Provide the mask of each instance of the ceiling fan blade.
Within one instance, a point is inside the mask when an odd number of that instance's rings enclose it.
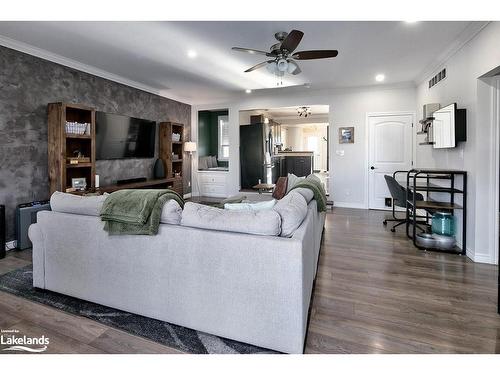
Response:
[[[246,48],[236,47],[232,47],[232,50],[243,52],[251,54],[259,54],[267,56],[272,56],[269,52],[258,50]]]
[[[273,60],[267,60],[269,61],[265,61],[253,66],[250,68],[244,71],[245,73],[254,71],[255,70],[265,66],[270,63],[275,61]]]
[[[291,53],[292,52],[296,49],[300,42],[304,34],[302,31],[296,30],[292,30],[283,41],[281,44],[281,49],[285,49],[289,52]]]
[[[292,57],[293,58],[297,60],[308,60],[315,59],[332,58],[337,56],[339,51],[335,50],[310,50],[308,51],[300,51],[293,54]]]
[[[298,64],[292,60],[289,60],[288,63],[294,67],[293,69],[289,69],[289,71],[292,75],[296,75],[301,73],[301,70]]]

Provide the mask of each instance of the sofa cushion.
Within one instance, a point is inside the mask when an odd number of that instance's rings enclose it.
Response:
[[[281,232],[280,236],[285,237],[290,237],[301,224],[307,215],[307,204],[303,196],[299,193],[292,191],[277,203],[273,208],[274,211],[278,212],[281,218]]]
[[[259,235],[278,236],[281,231],[281,221],[280,216],[276,211],[270,210],[255,211],[229,210],[221,209],[191,202],[187,202],[182,213],[181,225],[190,227],[223,231],[245,233]]]
[[[160,219],[160,223],[169,224],[179,225],[181,221],[182,215],[182,209],[177,201],[170,199],[163,206]]]
[[[52,211],[84,215],[93,216],[99,216],[103,204],[109,194],[105,193],[104,195],[92,196],[83,196],[72,194],[64,193],[56,191],[52,195],[50,199],[50,203]]]
[[[259,202],[245,203],[225,203],[224,205],[224,209],[231,210],[254,210],[252,211],[267,210],[272,209],[276,203],[276,199],[271,199],[273,200]]]
[[[314,192],[310,189],[302,187],[300,187],[293,190],[294,191],[302,195],[306,201],[307,205],[314,197]]]

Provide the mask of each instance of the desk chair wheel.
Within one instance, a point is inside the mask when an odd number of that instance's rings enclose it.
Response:
[[[390,231],[394,233],[395,232],[395,228],[391,228]]]
[[[384,220],[383,223],[384,226],[388,225],[387,224],[387,220]]]

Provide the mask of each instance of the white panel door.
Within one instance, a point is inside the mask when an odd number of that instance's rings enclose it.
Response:
[[[413,135],[412,126],[414,116],[410,114],[406,115],[385,115],[381,116],[375,115],[368,116],[369,137],[369,209],[386,209],[390,208],[385,205],[385,198],[391,198],[384,176],[386,174],[391,175],[397,170],[409,170],[412,166],[412,153]]]

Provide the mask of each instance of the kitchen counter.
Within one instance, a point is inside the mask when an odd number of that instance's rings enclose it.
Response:
[[[279,152],[274,156],[301,156],[312,157],[314,152],[312,151],[283,151]]]
[[[313,169],[314,156],[314,152],[310,151],[283,151],[276,154],[272,158],[274,166],[273,171],[273,182],[276,182],[278,177],[285,177],[289,174],[294,174],[299,177],[306,176],[312,173]]]

